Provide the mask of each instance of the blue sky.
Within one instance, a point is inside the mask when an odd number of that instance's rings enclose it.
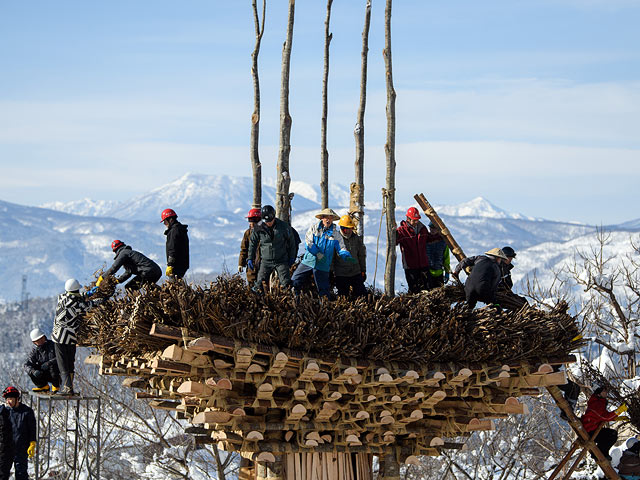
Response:
[[[637,209],[640,174],[640,33],[640,0],[607,0],[465,1],[395,0],[392,28],[395,87],[397,91],[397,203],[406,205],[419,190],[435,203],[459,203],[481,195],[503,208],[533,216],[608,224],[640,217]],[[168,182],[188,172],[250,176],[248,154],[249,122],[253,101],[249,59],[254,40],[250,1],[108,1],[12,2],[0,0],[0,167],[0,200],[35,205],[49,201],[84,198],[123,200]],[[291,78],[292,150],[292,178],[318,184],[322,65],[325,1],[297,0]],[[358,102],[361,35],[365,0],[334,0],[332,19],[329,124],[330,182],[349,184],[353,179],[353,130]],[[280,65],[287,1],[268,0],[266,28],[260,59],[262,97],[261,152],[264,178],[274,177],[278,138]],[[383,0],[373,0],[366,137],[366,186],[368,199],[377,201],[384,182],[385,98],[383,62]]]

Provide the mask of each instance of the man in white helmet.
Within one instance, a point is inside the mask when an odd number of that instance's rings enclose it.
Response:
[[[44,333],[37,327],[30,332],[30,337],[34,347],[30,353],[24,365],[25,369],[35,386],[32,390],[35,392],[47,393],[50,389],[49,385],[51,382],[51,389],[54,393],[58,391],[60,381],[60,377],[56,357],[54,343],[46,337]]]
[[[59,294],[53,328],[52,337],[55,347],[57,362],[60,373],[60,389],[56,394],[63,395],[74,395],[73,386],[73,381],[77,339],[77,333],[84,313],[95,304],[87,299],[95,292],[95,287],[85,294],[80,293],[81,286],[77,279],[68,279],[65,283],[65,293]]]

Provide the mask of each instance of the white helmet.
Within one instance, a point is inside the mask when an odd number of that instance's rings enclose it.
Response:
[[[75,292],[80,290],[81,286],[77,279],[70,278],[72,279],[68,279],[65,283],[65,290],[68,292]]]
[[[32,342],[34,342],[40,339],[41,338],[45,337],[45,334],[38,328],[34,328],[30,333],[30,337]]]

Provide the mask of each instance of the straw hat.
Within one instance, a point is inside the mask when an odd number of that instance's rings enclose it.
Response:
[[[336,213],[335,211],[330,208],[326,208],[318,212],[315,216],[316,218],[321,219],[322,217],[327,216],[332,217],[333,222],[334,221],[341,219],[340,218]]]
[[[504,260],[508,260],[507,256],[504,253],[501,249],[497,248],[494,248],[484,253],[487,255],[504,259]]]

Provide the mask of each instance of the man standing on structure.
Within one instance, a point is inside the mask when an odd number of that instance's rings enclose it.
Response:
[[[285,222],[277,218],[275,210],[272,205],[265,205],[261,211],[262,221],[254,229],[250,238],[247,265],[253,271],[257,260],[257,251],[260,250],[260,264],[254,289],[262,292],[264,282],[268,282],[269,277],[274,270],[277,272],[281,286],[286,288],[291,286],[291,277],[289,268],[294,262],[297,254],[294,237],[291,227]]]
[[[343,238],[336,230],[333,222],[341,218],[330,208],[324,208],[316,216],[319,221],[310,227],[305,236],[305,243],[306,251],[292,278],[294,289],[298,295],[309,278],[313,274],[319,296],[330,297],[330,286],[329,275],[334,254],[338,255],[347,261],[357,264],[357,261],[346,248]]]
[[[175,211],[171,209],[165,209],[161,214],[161,220],[167,228],[164,233],[166,237],[166,251],[167,265],[165,273],[167,277],[183,278],[189,267],[189,249],[188,226],[180,223],[177,219],[178,217]]]
[[[41,332],[38,327],[30,332],[30,337],[34,347],[28,357],[24,365],[26,371],[35,386],[32,390],[35,392],[48,392],[50,389],[49,383],[52,384],[51,389],[54,393],[58,391],[60,380],[60,376],[57,363],[54,343],[50,340]]]
[[[28,406],[21,403],[19,390],[13,386],[9,386],[3,391],[3,396],[6,400],[9,412],[9,416],[13,432],[13,439],[15,455],[13,461],[15,469],[15,480],[29,480],[28,473],[28,458],[33,458],[36,450],[36,420],[33,410]]]
[[[246,267],[246,278],[249,285],[253,286],[255,283],[257,275],[257,270],[260,264],[260,250],[259,245],[256,251],[256,257],[253,266],[256,268],[249,268],[247,264],[250,239],[256,225],[261,219],[261,211],[257,208],[251,208],[247,216],[249,227],[245,230],[241,244],[238,265],[238,273],[242,273]]]
[[[73,381],[75,370],[75,360],[77,340],[77,333],[84,313],[92,307],[93,303],[86,298],[92,294],[92,290],[86,296],[80,293],[81,286],[76,279],[70,279],[65,282],[65,292],[58,297],[55,317],[53,326],[52,339],[54,343],[58,367],[60,374],[60,389],[56,394],[63,395],[74,395],[73,386]]]
[[[14,461],[15,451],[13,437],[13,432],[11,422],[9,409],[2,405],[0,408],[0,480],[9,480],[11,468]]]
[[[99,287],[105,277],[113,275],[123,266],[126,272],[116,279],[118,283],[122,283],[128,280],[131,276],[135,275],[134,278],[125,285],[125,289],[130,290],[137,290],[141,288],[145,285],[155,284],[162,276],[162,272],[158,264],[141,253],[134,250],[119,240],[114,240],[111,245],[112,250],[115,254],[114,262],[110,268],[99,278],[95,285]]]
[[[428,289],[428,271],[427,242],[428,232],[427,228],[420,220],[421,217],[416,207],[410,207],[406,213],[406,220],[401,221],[400,225],[397,229],[396,244],[400,246],[402,257],[402,262],[408,287],[409,293],[419,293],[420,291]]]
[[[508,259],[502,250],[497,247],[488,251],[483,255],[464,258],[456,267],[454,274],[456,278],[463,269],[471,268],[471,272],[468,277],[464,285],[466,300],[469,307],[473,309],[478,301],[488,304],[492,304],[496,303],[496,295],[499,284],[502,278],[502,271],[499,264]]]
[[[440,287],[449,281],[450,267],[450,251],[438,227],[433,222],[429,222],[429,234],[427,238],[426,248],[428,263],[428,290]]]
[[[355,233],[356,225],[350,215],[344,215],[339,219],[340,234],[347,249],[356,262],[336,256],[334,261],[333,270],[335,275],[336,287],[340,296],[348,296],[351,288],[355,297],[365,296],[367,293],[364,283],[366,279],[366,248],[361,237]]]

